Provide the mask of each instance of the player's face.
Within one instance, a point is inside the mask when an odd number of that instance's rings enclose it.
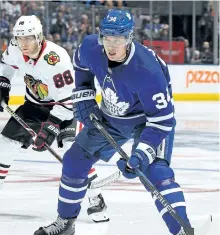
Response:
[[[38,51],[39,47],[37,43],[34,35],[30,35],[32,36],[20,36],[16,37],[18,44],[19,47],[24,55],[31,57],[31,56],[36,54]]]
[[[112,61],[121,61],[126,57],[126,53],[127,41],[125,37],[123,36],[104,36],[103,39],[103,45],[107,55],[108,59]]]

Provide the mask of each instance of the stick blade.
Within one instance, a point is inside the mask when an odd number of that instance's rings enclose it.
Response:
[[[93,189],[94,189],[102,187],[109,185],[119,179],[121,175],[121,172],[119,171],[116,172],[107,177],[103,179],[101,179],[97,181],[92,181],[90,187],[88,188]]]
[[[211,227],[212,223],[212,215],[210,215],[201,227],[197,228],[194,229],[194,235],[208,235],[208,232]]]

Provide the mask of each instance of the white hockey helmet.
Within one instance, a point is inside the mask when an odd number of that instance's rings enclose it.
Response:
[[[15,25],[13,29],[13,35],[16,39],[16,36],[27,36],[34,35],[39,45],[43,39],[43,30],[42,25],[39,18],[37,16],[33,15],[29,16],[22,16],[17,20]]]

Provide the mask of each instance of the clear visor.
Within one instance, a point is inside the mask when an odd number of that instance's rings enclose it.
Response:
[[[122,47],[128,45],[130,41],[129,38],[130,37],[120,36],[102,36],[102,44],[107,47]]]

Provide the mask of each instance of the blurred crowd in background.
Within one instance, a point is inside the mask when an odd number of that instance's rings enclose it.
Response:
[[[125,8],[130,10],[134,16],[136,25],[135,30],[135,39],[141,43],[145,40],[170,41],[169,19],[168,14],[163,15],[155,12],[150,16],[149,9],[130,7],[128,1],[92,1],[88,0],[86,1],[52,1],[48,2],[42,1],[4,1],[0,2],[0,52],[2,53],[6,48],[12,36],[12,31],[15,21],[22,15],[35,15],[39,17],[44,27],[44,34],[47,39],[65,48],[72,58],[74,51],[81,42],[84,37],[92,33],[98,33],[99,29],[99,22],[109,9],[114,8]],[[184,42],[184,64],[213,64],[213,8],[209,1],[203,3],[204,8],[201,15],[196,17],[196,48],[192,49],[192,37],[186,29],[187,24],[182,24],[182,28],[180,31],[180,24],[172,24],[172,40]],[[190,17],[182,17],[182,21],[190,21]]]

